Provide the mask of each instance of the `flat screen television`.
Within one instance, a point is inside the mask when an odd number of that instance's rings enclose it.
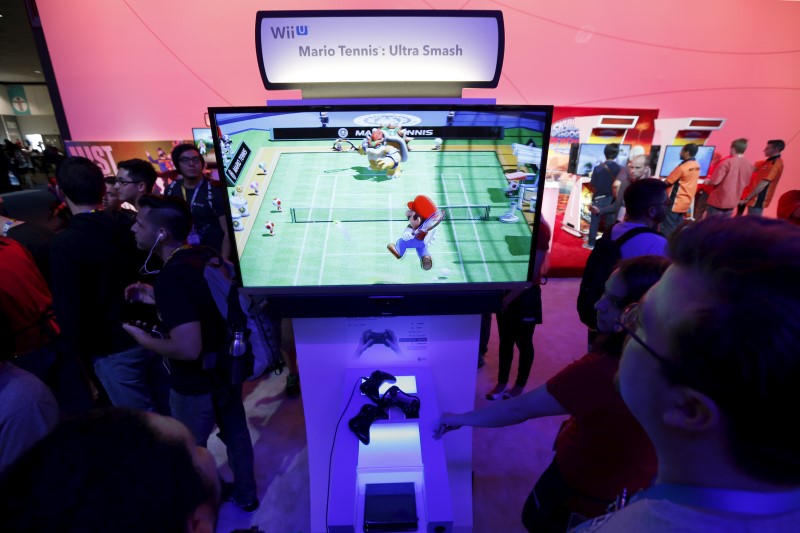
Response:
[[[578,162],[576,168],[578,175],[585,176],[590,176],[596,167],[606,161],[604,150],[607,144],[585,144],[580,144],[578,155]],[[629,144],[619,144],[620,150],[618,155],[614,161],[621,166],[626,166],[631,147]]]
[[[504,290],[530,287],[536,238],[541,210],[535,198],[541,198],[552,114],[551,106],[377,104],[209,108],[218,164],[230,201],[227,214],[239,277],[244,290],[266,296],[277,315],[304,317],[450,314],[482,312],[498,305]],[[508,168],[528,174],[523,183],[539,188],[532,196],[529,214],[516,209],[517,199],[506,196]],[[422,217],[436,218],[421,196],[426,196],[445,217],[429,233],[414,233],[407,215],[410,203]],[[527,149],[524,162],[518,162],[514,144],[527,145],[532,138],[541,160],[533,162]],[[498,220],[512,205],[520,221],[510,224]]]
[[[195,145],[207,161],[216,163],[215,154],[214,142],[211,128],[192,128],[192,137]]]
[[[664,156],[659,177],[665,178],[681,163],[680,154],[682,150],[683,146],[679,145],[670,145],[665,147]],[[695,159],[700,167],[700,177],[706,177],[713,157],[715,146],[699,145]]]

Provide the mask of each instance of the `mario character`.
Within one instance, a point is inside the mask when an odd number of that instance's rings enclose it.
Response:
[[[266,162],[262,162],[264,161],[258,163],[258,168],[262,171],[257,174],[261,175],[266,175]]]
[[[421,268],[426,271],[432,268],[432,259],[427,246],[430,241],[428,236],[432,237],[434,233],[421,229],[426,220],[437,212],[437,207],[431,199],[423,195],[417,195],[413,201],[407,203],[408,209],[406,213],[409,223],[402,236],[396,242],[387,245],[387,249],[398,259],[402,258],[408,248],[415,248],[420,259]]]
[[[275,223],[271,221],[269,221],[265,224],[265,228],[268,232],[270,237],[275,235]]]
[[[252,191],[252,194],[258,196],[259,192],[259,186],[258,182],[252,181],[249,186]]]
[[[280,199],[280,198],[275,197],[277,198],[273,198],[272,205],[275,206],[278,212],[282,212],[282,203]]]
[[[201,156],[205,156],[207,152],[207,147],[204,141],[202,140],[198,140],[196,145],[198,150],[198,152]]]
[[[371,133],[363,142],[358,152],[368,155],[367,156],[371,170],[384,170],[389,178],[393,178],[398,177],[401,173],[401,163],[407,161],[408,155],[408,150],[405,141],[400,137],[395,135],[387,136],[384,131],[378,128],[374,128]]]

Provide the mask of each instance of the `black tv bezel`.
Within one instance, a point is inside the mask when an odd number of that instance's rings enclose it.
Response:
[[[258,11],[256,15],[255,34],[255,43],[259,70],[265,89],[270,90],[300,89],[318,86],[348,86],[349,82],[290,82],[284,83],[270,82],[265,71],[261,38],[260,32],[263,18],[277,18],[320,17],[324,18],[343,17],[427,17],[493,18],[497,21],[498,29],[498,50],[494,74],[491,80],[481,81],[452,80],[444,83],[451,84],[463,88],[494,88],[498,86],[504,60],[505,40],[505,32],[503,12],[499,10],[432,10],[391,9],[387,10],[334,10],[330,11],[320,10],[292,10]],[[419,79],[414,83],[437,85]],[[373,84],[394,83],[396,82],[366,82]]]
[[[660,168],[659,169],[659,178],[664,178],[668,177],[671,171],[664,175],[663,164],[666,158],[667,152],[670,148],[682,148],[686,145],[676,145],[664,145],[662,148],[663,155]],[[699,179],[706,178],[713,162],[714,153],[716,152],[716,145],[697,144],[698,149],[705,148],[711,148],[712,150],[711,158],[709,161],[709,166],[705,173],[702,172],[702,166],[698,177]],[[681,164],[677,164],[675,168]]]
[[[499,311],[503,296],[509,291],[529,288],[533,284],[536,248],[535,241],[540,228],[541,214],[541,202],[537,202],[531,234],[531,244],[526,281],[457,283],[359,285],[269,286],[247,286],[243,284],[239,255],[233,228],[230,203],[225,201],[225,213],[231,245],[232,261],[236,269],[237,283],[244,293],[265,298],[276,316],[290,317],[384,316],[391,315],[469,314]],[[495,113],[504,111],[544,113],[545,128],[542,132],[542,158],[537,186],[537,198],[543,198],[546,168],[553,113],[553,105],[456,104],[402,103],[365,102],[357,104],[313,104],[303,105],[212,107],[208,109],[217,164],[222,173],[224,168],[221,151],[217,115],[222,114],[319,112],[324,111],[439,111],[462,110]],[[229,185],[221,175],[226,197]]]

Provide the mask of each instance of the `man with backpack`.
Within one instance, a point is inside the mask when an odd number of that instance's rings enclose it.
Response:
[[[658,232],[658,225],[666,218],[668,199],[663,182],[653,177],[636,181],[630,184],[625,191],[624,200],[627,211],[625,221],[615,224],[597,243],[589,257],[582,278],[577,306],[581,321],[591,329],[596,329],[596,312],[593,305],[601,298],[608,278],[619,260],[646,255],[666,256],[667,239]]]
[[[205,276],[206,263],[217,254],[208,248],[188,245],[187,239],[192,227],[191,213],[186,202],[176,198],[146,195],[139,199],[139,211],[132,229],[138,248],[160,257],[164,263],[153,286],[137,283],[126,288],[126,296],[129,300],[155,304],[162,322],[163,338],[132,323],[122,326],[142,346],[165,357],[170,367],[170,405],[173,417],[185,424],[191,430],[198,445],[205,446],[215,424],[220,428],[220,438],[226,445],[228,461],[234,476],[232,500],[245,511],[255,511],[259,504],[253,467],[254,457],[243,404],[241,382],[235,384],[221,370],[220,362],[229,357],[228,324],[216,305]]]
[[[595,167],[592,173],[589,185],[593,193],[591,206],[601,210],[614,202],[613,185],[620,173],[622,167],[614,161],[619,154],[619,143],[610,143],[604,149],[604,154],[607,160]],[[604,222],[606,231],[614,221],[614,213],[608,213],[603,215],[597,214],[592,210],[588,240],[582,247],[592,250],[595,245],[597,235],[601,222]]]

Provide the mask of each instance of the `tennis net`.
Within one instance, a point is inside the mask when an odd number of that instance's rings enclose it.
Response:
[[[296,223],[363,222],[398,221],[408,221],[405,214],[407,210],[401,207],[396,208],[336,207],[295,207],[290,209],[291,222]],[[460,221],[489,220],[491,205],[454,205],[452,206],[439,206],[445,213],[445,220]]]

